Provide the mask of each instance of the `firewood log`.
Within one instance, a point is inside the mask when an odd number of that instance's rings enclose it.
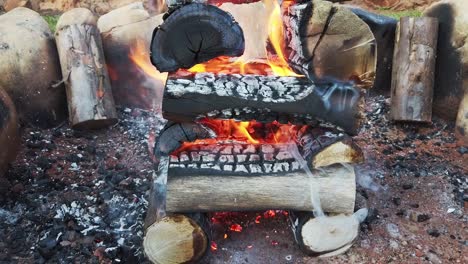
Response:
[[[70,122],[72,127],[76,129],[96,129],[106,127],[117,123],[117,116],[102,47],[101,37],[97,28],[96,23],[97,18],[89,10],[82,8],[77,8],[69,11],[62,15],[57,24],[56,41],[67,92]]]
[[[329,216],[314,217],[312,213],[304,212],[290,212],[289,214],[291,225],[295,239],[300,248],[306,253],[313,256],[328,257],[343,253],[349,249],[358,235],[359,228],[359,224],[363,222],[367,216],[367,209],[361,209],[353,214],[347,215],[341,214]]]
[[[1,147],[0,156],[0,176],[1,178],[8,168],[8,164],[14,160],[19,149],[20,141],[18,126],[18,119],[15,107],[12,101],[9,97],[7,93],[0,87],[0,149]]]
[[[363,118],[363,98],[359,90],[349,83],[344,83],[337,81],[327,80],[312,82],[304,77],[288,77],[232,74],[231,75],[207,73],[199,73],[192,76],[183,77],[175,75],[170,75],[167,81],[163,103],[163,114],[166,119],[180,122],[191,121],[206,116],[210,118],[233,119],[248,121],[254,119],[261,122],[271,122],[276,120],[282,123],[293,122],[305,122],[321,120],[341,128],[346,132],[353,135],[359,131]]]
[[[288,5],[283,5],[283,18],[286,28],[286,40],[287,46],[285,50],[289,63],[294,70],[307,76],[313,80],[327,78],[332,78],[344,81],[352,80],[363,84],[368,88],[372,87],[376,66],[376,41],[368,25],[347,8],[326,1],[316,0]]]
[[[467,143],[468,143],[468,88],[465,92],[464,96],[460,104],[456,122],[456,132],[458,136]]]
[[[169,215],[158,220],[147,227],[145,233],[143,245],[146,256],[154,263],[161,264],[196,263],[204,254],[208,247],[209,223],[204,214],[196,214],[184,215],[179,214],[175,215]]]
[[[222,55],[235,57],[243,54],[245,46],[243,32],[231,15],[215,6],[195,3],[192,3],[177,9],[167,17],[162,25],[155,29],[151,45],[151,60],[158,70],[165,72],[170,72],[175,71],[180,68],[189,68],[198,63],[204,62]]]
[[[432,103],[436,54],[437,47],[438,25],[438,20],[434,18],[422,17],[424,18],[415,18],[405,17],[400,19],[397,29],[395,50],[393,62],[392,85],[392,100],[391,115],[393,120],[404,121],[431,122],[432,114]]]

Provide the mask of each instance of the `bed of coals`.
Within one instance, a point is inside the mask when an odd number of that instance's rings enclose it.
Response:
[[[42,130],[29,127],[23,128],[23,140],[20,154],[0,186],[0,263],[147,263],[142,250],[143,228],[142,221],[145,215],[153,165],[150,152],[151,133],[161,127],[161,118],[152,112],[126,108],[119,110],[120,123],[108,129],[92,132],[72,131],[66,123],[54,129]],[[394,124],[388,120],[389,99],[381,96],[370,98],[367,103],[368,120],[363,131],[355,140],[365,152],[367,162],[357,167],[359,187],[356,206],[370,208],[370,214],[355,245],[346,254],[330,259],[338,263],[388,262],[405,263],[428,261],[435,263],[468,263],[468,218],[466,214],[468,207],[468,147],[455,139],[452,125],[436,118],[431,125]],[[314,259],[304,255],[295,245],[287,220],[287,214],[266,212],[236,213],[224,224],[224,235],[216,237],[202,263],[312,263]]]

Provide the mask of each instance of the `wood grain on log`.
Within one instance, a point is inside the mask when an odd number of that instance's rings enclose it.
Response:
[[[101,37],[96,25],[96,18],[89,10],[82,8],[77,8],[63,14],[59,20],[57,25],[56,40],[67,92],[70,122],[73,128],[78,129],[94,129],[106,127],[117,123],[117,116],[102,47]]]
[[[262,122],[271,122],[275,120],[282,122],[296,122],[301,119],[306,122],[321,120],[341,128],[348,133],[353,135],[357,133],[363,120],[363,98],[359,90],[349,83],[319,81],[312,83],[306,78],[231,74],[233,75],[206,73],[199,73],[189,77],[168,76],[163,103],[163,114],[166,119],[179,122],[190,121],[205,117],[213,118],[247,120],[256,120]]]
[[[287,8],[283,8],[283,18],[286,28],[286,53],[289,63],[294,70],[307,76],[312,80],[328,78],[346,81],[352,80],[357,82],[366,83],[365,87],[371,87],[375,73],[376,61],[376,45],[374,37],[368,25],[361,20],[347,8],[325,1],[318,0],[304,3],[293,4]]]
[[[201,218],[201,214],[195,214],[196,217],[181,214],[167,216],[154,222],[147,228],[143,243],[144,250],[146,255],[152,263],[163,264],[194,263],[204,255],[208,247],[208,237],[206,232],[210,230],[204,230],[197,218]]]
[[[222,55],[235,57],[243,54],[245,46],[243,32],[237,23],[228,13],[214,6],[196,3],[192,3],[184,6],[176,10],[167,17],[162,25],[155,29],[151,45],[151,60],[158,70],[164,72],[170,72],[175,71],[180,68],[189,68],[196,64],[207,61]]]
[[[400,121],[408,121],[431,122],[432,114],[432,103],[436,54],[437,47],[438,25],[438,20],[434,18],[417,18],[405,17],[400,19],[397,29],[395,50],[393,62],[392,83],[392,100],[391,115],[393,120]]]
[[[9,163],[15,160],[20,144],[20,139],[18,127],[18,118],[15,107],[12,101],[6,92],[0,87],[0,149],[1,147],[0,156],[0,176],[1,178],[8,168]]]
[[[171,212],[197,212],[220,211],[243,211],[277,209],[310,211],[314,210],[311,200],[311,186],[316,186],[319,190],[319,196],[323,210],[327,212],[340,213],[352,213],[354,208],[356,187],[354,171],[340,165],[323,168],[319,171],[313,171],[314,175],[310,176],[303,172],[288,173],[272,176],[230,176],[222,175],[200,176],[183,176],[169,175],[167,186],[167,198],[166,211]]]

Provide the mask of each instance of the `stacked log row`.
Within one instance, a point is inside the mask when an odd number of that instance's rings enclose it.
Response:
[[[78,129],[96,129],[105,127],[117,123],[117,116],[109,78],[105,62],[101,38],[96,25],[97,19],[88,9],[78,8],[67,12],[61,16],[57,24],[56,41],[67,93],[70,123],[73,128]]]

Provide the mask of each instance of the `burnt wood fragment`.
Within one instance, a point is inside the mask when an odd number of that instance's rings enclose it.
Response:
[[[163,103],[163,114],[166,119],[178,122],[184,122],[196,120],[203,117],[242,120],[247,121],[252,119],[262,122],[271,122],[276,120],[282,123],[293,122],[324,121],[341,128],[348,133],[353,135],[357,133],[363,120],[363,98],[360,91],[350,83],[323,80],[311,83],[307,78],[232,74],[232,75],[205,73],[199,73],[188,77],[170,76],[167,81]]]
[[[237,57],[243,54],[245,46],[243,32],[238,24],[231,15],[215,6],[195,3],[181,6],[167,17],[162,25],[154,30],[151,46],[151,60],[158,70],[162,72],[170,72],[175,71],[180,68],[189,68],[196,64],[204,62],[222,55]]]

